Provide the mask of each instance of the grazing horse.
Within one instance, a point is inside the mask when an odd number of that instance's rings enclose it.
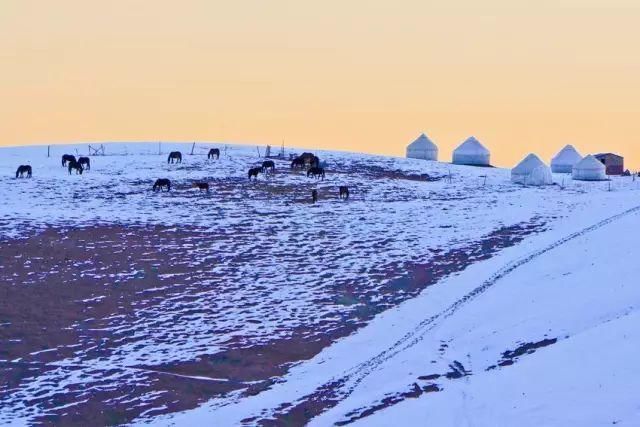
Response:
[[[68,171],[70,176],[71,174],[72,169],[74,169],[76,170],[76,174],[82,174],[84,169],[83,167],[80,163],[75,160],[71,161],[69,161],[68,166]]]
[[[274,172],[275,170],[275,165],[274,161],[270,160],[267,160],[262,163],[262,172],[265,173],[268,171],[266,170],[270,170],[270,172]]]
[[[174,159],[176,162],[177,163],[181,163],[182,161],[182,156],[181,152],[177,151],[172,151],[174,152],[170,152],[168,158],[167,163],[174,163]]]
[[[153,192],[157,191],[162,190],[163,187],[166,187],[167,191],[171,191],[171,181],[168,179],[157,179],[154,184],[153,187]]]
[[[62,157],[62,167],[67,166],[67,162],[75,162],[76,160],[76,159],[74,155],[64,154]]]
[[[349,190],[347,186],[340,186],[339,189],[339,198],[341,199],[344,197],[345,200],[348,200],[349,196]]]
[[[20,165],[17,170],[16,173],[16,178],[21,177],[23,177],[23,174],[27,174],[26,178],[31,178],[32,176],[32,167],[29,165]]]
[[[313,189],[311,194],[312,198],[312,203],[316,203],[318,199],[318,193],[316,189]]]
[[[83,169],[90,170],[90,158],[88,157],[79,157],[77,162],[85,168]]]
[[[198,188],[201,191],[205,189],[208,194],[210,187],[208,183],[204,182],[196,182],[192,184],[193,189],[194,188]]]
[[[209,150],[207,157],[209,159],[213,158],[215,155],[216,159],[219,159],[220,154],[220,150],[217,148],[213,148]]]
[[[293,159],[291,163],[291,169],[298,168],[302,169],[305,165],[305,161],[301,157],[297,157]]]
[[[325,172],[324,168],[318,167],[311,167],[307,172],[307,177],[311,176],[318,179],[320,178],[324,180],[325,176]]]
[[[258,178],[258,174],[262,172],[262,167],[252,167],[254,168],[250,168],[248,172],[248,177],[250,181],[252,177],[256,177],[255,178],[256,181]]]

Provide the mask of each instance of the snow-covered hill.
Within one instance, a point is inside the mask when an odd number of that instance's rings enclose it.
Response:
[[[157,144],[108,144],[106,156],[92,157],[92,169],[82,175],[69,175],[60,164],[61,153],[85,153],[86,146],[54,146],[48,159],[45,147],[0,148],[0,233],[4,242],[0,251],[0,375],[0,421],[86,421],[89,414],[102,411],[98,423],[136,422],[166,424],[216,421],[216,425],[287,423],[388,425],[399,422],[429,425],[636,425],[640,419],[639,405],[631,393],[638,379],[629,352],[639,344],[635,327],[640,292],[631,279],[638,273],[634,241],[640,220],[640,186],[631,178],[615,178],[612,182],[576,183],[563,175],[554,176],[557,185],[537,189],[511,184],[508,170],[459,166],[415,160],[332,152],[316,153],[327,162],[327,179],[318,182],[278,161],[275,175],[249,183],[246,169],[261,162],[254,147],[228,145],[219,160],[208,160],[204,154],[213,144],[199,144],[191,157],[189,144],[163,145],[160,157]],[[167,177],[175,184],[170,193],[152,193],[154,179]],[[28,163],[34,167],[33,179],[14,179],[16,167]],[[166,153],[177,148],[185,154],[183,164],[167,165]],[[208,195],[191,188],[192,181],[210,181],[212,190]],[[351,200],[338,200],[338,185],[350,186]],[[309,203],[312,188],[319,189],[320,203]]]

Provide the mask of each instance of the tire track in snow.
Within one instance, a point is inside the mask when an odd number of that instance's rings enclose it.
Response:
[[[491,288],[501,280],[519,268],[547,253],[571,241],[595,231],[632,214],[640,212],[640,205],[623,212],[607,218],[595,224],[567,236],[523,257],[509,263],[499,269],[480,285],[438,313],[425,319],[384,351],[366,361],[359,364],[348,370],[341,377],[335,377],[317,389],[315,393],[304,397],[298,401],[298,406],[303,405],[317,394],[328,394],[332,396],[329,403],[321,413],[349,397],[355,390],[369,375],[383,364],[401,353],[411,348],[423,340],[425,335],[441,322],[453,315],[460,309]],[[337,384],[342,385],[336,390],[330,390]]]

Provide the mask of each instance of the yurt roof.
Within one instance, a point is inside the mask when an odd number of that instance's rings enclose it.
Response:
[[[513,167],[513,172],[517,173],[521,172],[522,173],[533,171],[536,168],[541,166],[543,167],[547,167],[541,159],[535,154],[531,153],[524,158],[514,169]]]
[[[588,170],[606,170],[605,165],[603,164],[597,159],[592,155],[588,155],[579,162],[573,167],[577,169]]]
[[[419,137],[410,144],[409,144],[408,148],[413,149],[437,149],[437,147],[423,132]]]
[[[484,147],[475,137],[471,136],[462,143],[455,151],[456,153],[471,154],[489,154],[489,150]]]
[[[552,159],[552,163],[563,164],[572,164],[576,163],[582,159],[582,157],[576,149],[571,145],[567,145]]]

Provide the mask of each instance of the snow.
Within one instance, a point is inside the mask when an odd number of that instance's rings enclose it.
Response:
[[[30,420],[42,410],[25,404],[32,396],[53,396],[70,388],[104,381],[108,369],[112,386],[146,380],[138,367],[190,360],[222,350],[232,337],[242,337],[245,346],[287,336],[296,326],[319,327],[312,319],[337,318],[356,306],[315,303],[341,284],[356,283],[372,293],[404,273],[389,266],[429,260],[437,250],[463,248],[498,228],[539,221],[546,230],[441,280],[417,296],[379,314],[364,327],[332,344],[309,361],[300,361],[272,387],[252,397],[231,393],[189,411],[137,420],[163,425],[201,424],[214,418],[219,425],[235,425],[247,417],[276,415],[281,404],[297,402],[333,380],[347,378],[339,390],[340,402],[311,421],[318,426],[344,421],[388,396],[407,391],[424,375],[447,373],[455,360],[472,374],[456,380],[434,379],[443,390],[400,402],[359,420],[365,426],[418,421],[435,425],[495,425],[495,419],[508,421],[505,425],[597,425],[619,421],[635,426],[640,419],[631,388],[638,383],[630,350],[638,347],[637,314],[640,292],[632,283],[637,274],[634,231],[640,224],[637,204],[639,185],[630,178],[616,177],[610,182],[575,182],[554,174],[555,186],[524,187],[511,182],[509,169],[478,168],[351,153],[317,152],[328,163],[326,180],[318,183],[299,173],[281,172],[289,166],[278,162],[275,176],[250,184],[245,171],[259,161],[255,148],[228,144],[219,161],[206,161],[206,150],[226,144],[198,144],[195,156],[188,155],[190,144],[163,144],[160,157],[157,144],[107,144],[107,156],[92,156],[92,169],[81,175],[69,175],[58,163],[61,153],[85,153],[86,146],[54,146],[49,159],[45,147],[0,148],[0,238],[21,237],[50,226],[77,227],[98,224],[153,225],[195,227],[218,237],[205,242],[185,241],[183,248],[218,258],[212,269],[233,286],[223,298],[213,298],[205,281],[197,292],[179,293],[137,312],[135,320],[112,317],[108,330],[131,339],[109,354],[97,357],[88,351],[55,362],[55,368],[36,378],[26,379],[10,395],[0,395],[0,421]],[[556,338],[559,342],[522,357],[514,365],[485,370],[500,361],[503,352],[546,338]],[[306,242],[295,239],[300,227],[318,231],[320,246],[333,248],[330,252],[310,251]],[[176,189],[169,193],[154,193],[149,189],[158,177],[170,177]],[[441,178],[430,182],[388,177],[390,171]],[[33,179],[14,179],[16,166],[29,163],[34,167]],[[209,197],[189,188],[196,179],[213,183]],[[337,201],[337,186],[346,184],[355,190],[348,202]],[[182,150],[182,165],[166,165],[166,152]],[[232,256],[252,253],[252,262],[239,269]],[[308,204],[309,188],[321,189],[320,204]],[[254,278],[257,272],[269,279],[259,284],[268,290],[258,292]],[[105,281],[124,280],[138,271],[133,269]],[[325,286],[313,282],[322,273]],[[264,321],[258,326],[250,321],[258,316]],[[195,257],[193,267],[207,261]],[[301,265],[319,267],[300,272]],[[181,275],[165,278],[179,283]],[[227,332],[211,334],[212,327]],[[201,377],[212,382],[226,379]]]

